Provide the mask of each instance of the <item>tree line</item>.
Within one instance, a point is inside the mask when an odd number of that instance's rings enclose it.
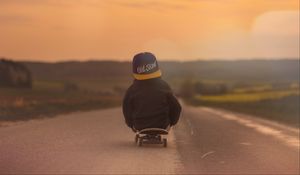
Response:
[[[227,85],[222,83],[218,84],[210,84],[199,81],[186,80],[184,81],[183,81],[180,88],[179,95],[185,98],[192,98],[196,95],[220,95],[228,93],[229,89]]]
[[[32,76],[30,71],[24,64],[17,62],[16,62],[2,58],[1,60],[0,58],[0,87],[13,87],[28,88],[32,88]]]

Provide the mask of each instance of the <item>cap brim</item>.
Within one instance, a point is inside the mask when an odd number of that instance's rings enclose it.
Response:
[[[161,77],[162,74],[160,70],[157,71],[149,74],[133,74],[134,78],[138,80],[145,80],[155,78]]]

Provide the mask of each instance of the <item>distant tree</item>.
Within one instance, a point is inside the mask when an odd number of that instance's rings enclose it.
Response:
[[[228,92],[228,88],[226,84],[207,84],[200,82],[195,82],[194,84],[195,88],[195,92],[198,94],[207,95],[219,95],[224,94]]]
[[[194,83],[190,80],[188,79],[184,81],[183,82],[181,85],[179,92],[180,96],[182,96],[184,98],[190,98],[194,97],[195,93],[195,88]]]
[[[198,94],[203,94],[206,90],[205,84],[201,82],[197,82],[194,84],[195,88],[195,92]]]
[[[0,86],[5,87],[15,87],[28,88],[32,88],[32,78],[31,73],[27,67],[21,63],[12,61],[11,60],[1,59],[0,60]]]
[[[221,84],[220,87],[220,94],[224,94],[228,93],[229,89],[227,85],[225,84]]]
[[[70,82],[66,82],[65,84],[64,82],[64,90],[65,92],[69,92],[78,91],[79,89],[78,85],[74,83]]]

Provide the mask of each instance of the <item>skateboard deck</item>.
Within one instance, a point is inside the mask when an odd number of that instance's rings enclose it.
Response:
[[[168,131],[164,129],[158,128],[146,128],[148,129],[144,129],[137,132],[140,134],[144,134],[157,135],[167,135],[168,133]]]
[[[162,135],[168,135],[168,131],[164,129],[158,128],[146,128],[148,129],[144,129],[137,132],[135,137],[135,141],[138,146],[142,146],[144,144],[161,144],[165,147],[167,147],[167,138],[162,138]]]

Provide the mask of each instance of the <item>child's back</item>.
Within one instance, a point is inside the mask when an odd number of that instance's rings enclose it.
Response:
[[[170,125],[175,125],[178,121],[181,110],[181,107],[177,100],[174,96],[168,84],[160,78],[161,74],[156,61],[155,57],[150,53],[142,53],[134,56],[133,66],[133,70],[135,79],[133,83],[127,91],[123,103],[123,112],[125,117],[126,123],[129,127],[139,130],[146,128],[166,128]]]

